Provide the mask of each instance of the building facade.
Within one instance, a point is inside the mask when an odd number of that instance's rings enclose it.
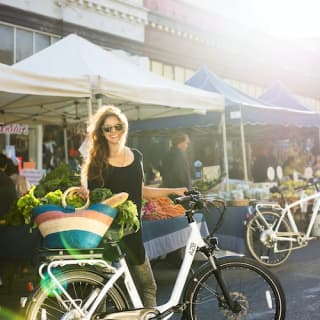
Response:
[[[200,66],[205,66],[217,74],[233,86],[252,96],[257,97],[276,80],[280,80],[297,95],[300,100],[313,110],[320,111],[320,94],[318,77],[320,66],[316,53],[303,44],[276,39],[251,28],[193,5],[191,1],[175,0],[29,0],[22,1],[7,0],[0,0],[0,62],[11,65],[41,50],[70,33],[75,33],[104,48],[135,57],[143,57],[151,71],[180,82],[185,82]],[[29,136],[11,137],[11,143],[23,146],[30,144],[27,140],[34,139],[33,129],[31,124]],[[1,145],[8,142],[9,137],[0,136]]]

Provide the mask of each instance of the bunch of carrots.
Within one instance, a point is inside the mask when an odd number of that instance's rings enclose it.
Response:
[[[143,218],[145,220],[159,220],[177,217],[177,216],[181,216],[184,214],[185,210],[180,204],[174,204],[173,202],[170,198],[166,197],[162,197],[158,198],[155,198],[145,203],[143,209],[144,213]]]

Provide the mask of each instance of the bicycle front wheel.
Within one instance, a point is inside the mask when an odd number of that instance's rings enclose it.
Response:
[[[52,281],[45,281],[36,291],[31,298],[26,310],[26,320],[53,320],[62,319],[75,320],[80,318],[67,297],[56,289],[57,295],[52,292],[57,287],[55,287]],[[107,280],[103,275],[93,271],[87,270],[79,269],[68,271],[64,270],[57,275],[56,276],[67,292],[80,308],[86,305],[90,299],[92,300],[102,288]],[[112,287],[108,292],[96,310],[95,314],[100,313],[108,314],[118,311],[128,309],[128,303],[120,289],[116,287]]]
[[[253,216],[248,222],[246,230],[246,241],[247,247],[252,257],[264,265],[270,267],[279,266],[287,260],[292,250],[292,241],[281,241],[272,239],[271,233],[277,225],[280,218],[279,214],[275,212],[266,210],[261,212],[268,225],[267,227],[259,215]],[[291,231],[287,221],[283,220],[280,225],[278,231],[287,233]],[[271,226],[271,230],[267,229]]]
[[[219,319],[238,320],[242,319],[267,320],[285,320],[286,304],[284,293],[281,284],[273,274],[267,269],[251,259],[240,257],[225,257],[218,260],[218,267],[221,271],[223,280],[231,298],[235,302],[241,307],[240,310],[233,312],[230,308],[226,300],[218,283],[211,265],[207,264],[196,273],[190,281],[191,285],[187,289],[185,297],[186,301],[190,301],[185,312],[187,320],[207,320],[210,314],[212,319],[219,320]]]

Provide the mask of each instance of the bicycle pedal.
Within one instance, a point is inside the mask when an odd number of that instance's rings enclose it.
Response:
[[[152,319],[156,320],[160,320],[168,317],[168,315],[175,313],[180,313],[184,312],[186,308],[186,304],[184,303],[185,304],[180,304],[170,308],[170,309],[167,310],[153,318]]]
[[[186,304],[180,304],[176,306],[172,308],[172,309],[174,313],[183,312],[186,308]]]

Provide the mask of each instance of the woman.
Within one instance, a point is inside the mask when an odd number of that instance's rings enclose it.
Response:
[[[149,199],[155,197],[160,197],[165,196],[171,193],[182,195],[186,189],[184,188],[152,188],[143,186],[143,178],[142,155],[138,150],[130,148],[126,146],[126,140],[128,133],[128,120],[121,110],[113,106],[105,106],[98,109],[97,113],[93,117],[88,129],[89,146],[90,145],[88,157],[82,167],[82,182],[83,186],[87,185],[89,190],[99,187],[109,188],[113,193],[126,192],[129,194],[129,199],[137,205],[139,216],[141,212],[142,198]],[[156,305],[156,285],[148,258],[146,255],[142,238],[142,231],[141,228],[138,232],[124,237],[120,243],[121,247],[126,251],[126,257],[135,278],[140,289],[145,307],[151,307]]]

